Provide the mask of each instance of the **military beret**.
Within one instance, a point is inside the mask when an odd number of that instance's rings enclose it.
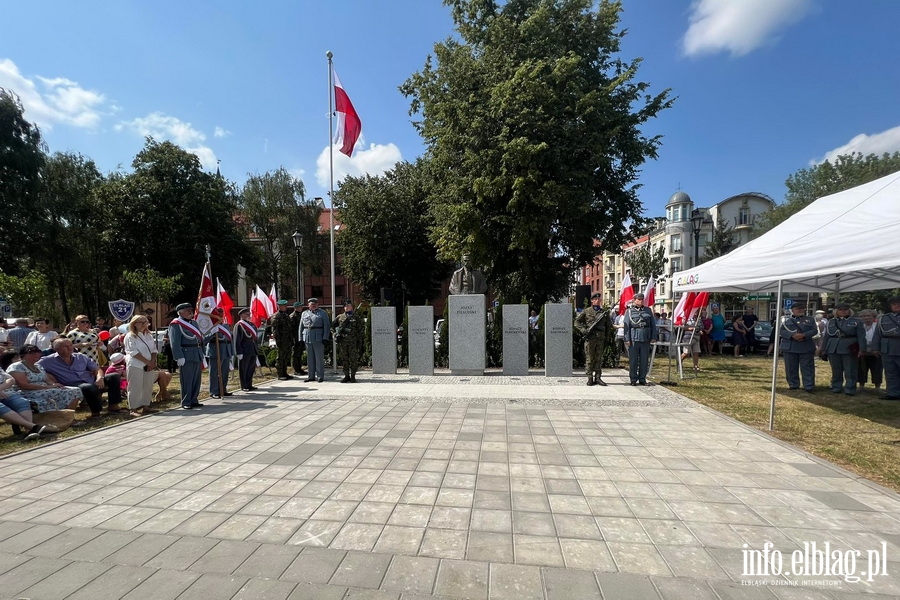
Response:
[[[841,303],[837,303],[835,307],[836,310],[848,310],[851,308],[850,304],[842,302]]]
[[[318,299],[314,297],[312,297],[307,300],[307,303],[314,303],[318,304]]]
[[[343,302],[343,305],[353,305],[353,303],[352,299],[349,298],[345,298]]]
[[[243,308],[239,310],[238,314],[239,316],[245,314],[245,313],[249,313],[251,312],[250,308]]]
[[[193,309],[193,305],[189,303],[182,303],[178,305],[177,305],[175,310],[177,311],[175,312],[179,312],[182,310],[189,309]]]
[[[900,296],[894,296],[890,298],[889,297],[888,304],[900,304]]]
[[[283,299],[282,300],[278,300],[277,303],[278,306],[286,306],[288,303],[288,301]]]
[[[303,304],[299,301],[295,301],[292,306],[295,308],[303,306]]]
[[[798,302],[793,304],[792,303],[791,310],[802,309],[800,310],[805,310],[806,308],[807,307],[803,304]]]
[[[642,293],[636,293],[638,294],[634,294],[633,299],[638,299],[643,300],[644,298],[644,294]]]
[[[594,292],[596,293],[592,294],[591,299],[598,298],[602,298],[602,294],[598,292]]]

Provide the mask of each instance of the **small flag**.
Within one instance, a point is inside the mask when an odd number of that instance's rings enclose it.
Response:
[[[216,303],[219,308],[221,308],[224,314],[224,318],[227,324],[232,325],[233,321],[231,312],[234,305],[232,300],[217,277],[217,284]]]
[[[651,275],[646,285],[644,292],[644,305],[652,309],[655,302],[655,292],[656,284],[655,277]]]
[[[346,92],[335,70],[332,68],[334,87],[334,95],[337,120],[334,143],[341,145],[340,152],[348,156],[352,156],[353,149],[361,133],[361,121]]]
[[[267,316],[270,317],[278,311],[278,307],[277,302],[278,300],[276,288],[275,284],[273,282],[271,290],[268,297],[269,301],[268,310],[269,311]]]
[[[622,282],[622,289],[619,301],[619,309],[618,314],[624,314],[627,303],[633,299],[634,291],[630,277],[630,273],[626,272],[625,276]]]
[[[205,334],[212,329],[213,323],[210,316],[216,306],[216,300],[209,269],[209,263],[206,263],[202,274],[200,290],[199,289],[197,304],[195,311],[195,319],[201,332]]]

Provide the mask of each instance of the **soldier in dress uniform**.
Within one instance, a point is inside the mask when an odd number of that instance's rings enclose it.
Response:
[[[288,311],[288,301],[282,299],[277,302],[278,307],[278,311],[273,317],[271,321],[273,337],[274,337],[278,351],[276,366],[277,378],[280,380],[289,380],[293,378],[287,371],[295,339],[297,334],[294,329]]]
[[[209,382],[210,397],[218,399],[224,396],[232,396],[233,394],[227,391],[228,382],[230,371],[234,369],[233,358],[234,354],[233,333],[223,324],[224,315],[221,309],[216,309],[211,315],[214,326],[207,334],[204,339],[206,346],[206,351],[205,355],[208,360],[210,377]]]
[[[587,385],[592,386],[598,384],[604,387],[606,383],[601,380],[602,370],[602,361],[609,330],[612,324],[608,311],[602,309],[602,294],[598,292],[591,295],[591,306],[580,312],[575,319],[575,327],[584,335],[584,345],[587,380]]]
[[[338,354],[340,362],[343,367],[344,377],[340,383],[356,382],[356,374],[359,364],[360,351],[363,340],[365,323],[353,310],[353,304],[351,299],[344,299],[344,312],[333,321],[332,326],[338,347]]]
[[[851,306],[846,303],[838,303],[835,308],[835,316],[827,322],[822,340],[822,352],[826,354],[831,367],[832,375],[830,392],[835,393],[844,393],[851,396],[855,395],[856,391],[858,374],[858,353],[867,351],[867,342],[865,334],[865,328],[861,319],[851,315]]]
[[[173,356],[180,369],[181,407],[186,410],[203,407],[198,399],[201,385],[201,374],[203,359],[202,343],[204,337],[196,321],[192,318],[194,310],[192,305],[188,303],[181,303],[176,308],[177,316],[169,325],[168,334],[172,348]]]
[[[239,319],[233,331],[235,353],[237,357],[240,386],[243,391],[252,391],[258,389],[252,385],[255,371],[257,367],[257,362],[259,339],[259,332],[251,320],[251,309],[243,308],[238,313]]]
[[[303,368],[303,353],[305,349],[305,345],[300,336],[300,321],[304,306],[300,301],[293,302],[293,312],[290,313],[291,324],[293,328],[294,340],[292,351],[292,366],[296,375],[301,376],[307,375],[307,373]]]
[[[316,380],[324,382],[324,342],[331,339],[330,319],[326,311],[319,308],[318,298],[308,298],[308,310],[304,311],[301,317],[300,335],[306,345],[307,351],[307,363],[308,377],[305,381],[310,382]]]
[[[871,350],[881,357],[885,373],[886,385],[886,394],[880,399],[896,401],[900,399],[900,296],[893,296],[889,301],[891,312],[881,315],[877,321]]]
[[[624,327],[625,344],[628,350],[630,367],[629,374],[631,385],[647,385],[646,377],[649,365],[649,358],[652,344],[657,340],[658,333],[653,312],[642,304],[645,296],[641,293],[633,295],[632,306],[625,310]]]
[[[784,360],[787,381],[790,389],[795,390],[799,389],[801,384],[801,375],[804,390],[812,394],[815,390],[815,360],[816,344],[813,338],[818,334],[818,327],[814,319],[805,315],[805,306],[799,303],[794,303],[791,308],[791,316],[783,320],[779,329],[779,333]]]

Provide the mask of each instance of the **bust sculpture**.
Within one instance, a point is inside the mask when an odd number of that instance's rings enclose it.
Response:
[[[449,293],[453,295],[476,294],[482,294],[487,290],[487,285],[481,272],[471,266],[470,257],[465,253],[462,257],[462,267],[454,272],[451,278],[449,289]]]

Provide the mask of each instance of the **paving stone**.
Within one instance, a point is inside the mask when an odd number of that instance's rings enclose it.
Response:
[[[236,593],[247,583],[248,579],[244,577],[214,573],[205,573],[198,578],[183,594],[178,597],[178,600],[208,600],[216,598],[230,598]]]
[[[427,528],[419,551],[419,555],[443,558],[450,558],[461,559],[465,558],[468,531],[461,530],[435,529]]]
[[[141,566],[180,539],[175,536],[167,536],[152,534],[144,534],[121,548],[105,558],[104,561],[116,564],[134,566]]]
[[[615,563],[605,542],[594,540],[570,539],[560,539],[560,544],[566,568],[585,569],[599,571],[613,572],[617,570]]]
[[[597,577],[603,597],[625,600],[658,600],[659,596],[653,584],[647,576],[621,573],[598,573]]]
[[[59,558],[91,541],[103,533],[101,530],[75,528],[67,530],[40,544],[27,550],[27,554],[31,556],[38,556],[50,558]]]
[[[547,600],[569,600],[577,598],[581,600],[601,600],[601,595],[599,587],[593,573],[586,571],[576,571],[544,567],[542,571]]]
[[[371,553],[356,552],[350,551],[336,570],[329,583],[333,585],[364,588],[378,589],[380,586],[391,559],[390,555]]]
[[[68,597],[67,600],[118,600],[145,581],[157,571],[149,568],[131,566],[115,565],[91,581]]]
[[[405,527],[390,525],[386,525],[374,547],[374,552],[379,552],[393,554],[405,554],[415,556],[417,553],[423,537],[425,529],[424,527]]]
[[[238,566],[233,570],[233,574],[253,578],[259,578],[278,579],[296,561],[302,550],[299,546],[287,546],[271,544],[262,544],[257,548]]]
[[[671,575],[671,572],[656,547],[650,544],[638,544],[618,542],[609,542],[608,546],[620,571],[629,573],[653,575]]]
[[[543,600],[543,588],[540,568],[505,564],[490,564],[490,598],[500,600]]]
[[[391,592],[410,593],[429,595],[434,588],[436,576],[440,563],[438,559],[418,557],[395,556],[392,560],[381,586],[383,590]]]
[[[100,576],[113,565],[96,563],[70,563],[58,571],[50,575],[36,584],[20,593],[23,598],[37,598],[50,600],[63,599]]]
[[[659,577],[651,579],[664,600],[719,600],[718,596],[715,594],[706,581],[689,579],[680,577],[672,578]]]
[[[303,547],[301,552],[280,576],[282,580],[312,583],[328,583],[339,565],[346,556],[346,552],[332,549],[311,547]]]
[[[232,600],[285,600],[290,596],[294,589],[296,584],[277,580],[263,579],[249,579],[232,598]]]
[[[564,566],[564,561],[559,544],[559,540],[555,537],[548,537],[514,534],[513,539],[516,564],[528,564],[542,566]]]
[[[298,583],[288,598],[288,600],[342,600],[347,594],[347,588],[343,587],[309,583]]]
[[[445,559],[441,561],[435,586],[435,594],[460,598],[483,599],[488,599],[489,565],[483,562],[462,561]]]
[[[348,523],[343,526],[338,534],[334,538],[330,545],[331,548],[346,550],[350,550],[367,551],[371,550],[382,533],[384,526],[375,524],[357,523]]]
[[[183,537],[178,539],[159,553],[145,562],[144,566],[161,569],[178,570],[186,570],[219,542],[213,539]]]
[[[203,573],[231,574],[252,554],[258,549],[259,545],[254,543],[225,540],[220,540],[214,546],[190,566],[190,570]]]

